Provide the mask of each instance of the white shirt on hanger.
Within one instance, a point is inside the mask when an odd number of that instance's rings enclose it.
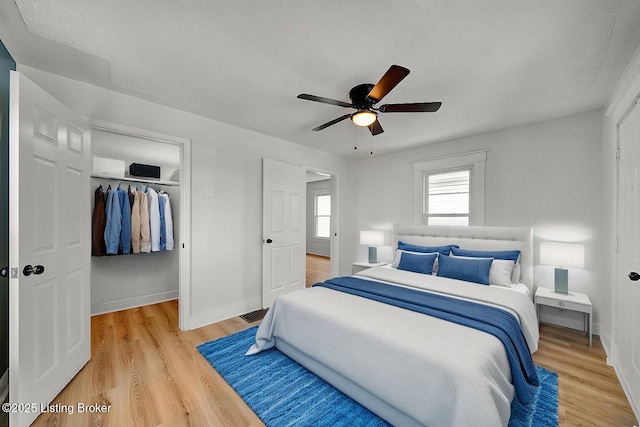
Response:
[[[160,242],[160,217],[159,208],[158,195],[156,191],[149,187],[146,192],[147,199],[149,210],[150,236],[151,243],[150,247],[150,251],[154,252],[160,250],[159,246]]]
[[[165,200],[164,205],[165,232],[166,246],[165,250],[173,250],[174,245],[173,228],[172,216],[170,204],[169,195],[165,193],[162,193],[158,195]]]

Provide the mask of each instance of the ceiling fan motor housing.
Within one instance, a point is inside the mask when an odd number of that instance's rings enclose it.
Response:
[[[353,105],[362,108],[368,108],[372,107],[375,101],[370,100],[366,97],[371,91],[375,85],[366,83],[355,86],[351,89],[349,93],[349,97]]]

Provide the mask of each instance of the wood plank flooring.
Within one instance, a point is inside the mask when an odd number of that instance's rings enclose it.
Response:
[[[559,403],[559,418],[561,426],[634,426],[638,424],[613,368],[606,365],[606,354],[598,336],[593,336],[593,347],[588,347],[588,339],[583,332],[568,329],[557,326],[542,324],[540,330],[539,350],[533,355],[534,362],[538,365],[558,373],[559,377],[558,397]]]
[[[194,348],[199,344],[228,335],[259,323],[250,324],[237,317],[195,330],[186,332],[179,330],[177,300],[153,305],[92,317],[92,359],[51,404],[70,405],[76,407],[78,403],[110,405],[110,411],[104,414],[90,413],[45,413],[36,420],[35,426],[257,426],[264,425],[239,397]],[[593,347],[589,347],[583,333],[549,325],[541,325],[540,349],[533,355],[536,363],[559,374],[559,414],[561,426],[632,426],[637,423],[613,370],[605,362],[605,355],[598,336],[594,336]]]
[[[197,345],[244,329],[258,323],[250,324],[237,317],[192,331],[183,332],[178,327],[178,300],[92,317],[92,358],[52,403],[75,406],[79,403],[111,405],[108,413],[44,413],[32,425],[39,426],[258,426],[264,425],[243,401],[196,350]]]
[[[306,254],[306,287],[309,287],[315,283],[326,280],[326,279],[330,278],[330,258],[323,256],[311,254]]]

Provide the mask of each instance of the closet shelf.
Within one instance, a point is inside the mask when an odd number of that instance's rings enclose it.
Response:
[[[109,175],[99,174],[91,174],[91,177],[95,178],[115,180],[149,184],[153,184],[169,186],[179,186],[180,184],[179,182],[163,180],[146,179],[142,178],[134,177],[117,177]]]

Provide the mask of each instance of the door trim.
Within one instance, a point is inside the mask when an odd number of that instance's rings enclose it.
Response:
[[[331,197],[331,208],[330,251],[330,273],[331,277],[339,276],[340,267],[339,258],[339,246],[340,233],[338,232],[339,228],[339,173],[331,170],[306,165],[301,165],[307,172],[317,172],[330,175],[331,183],[330,191]],[[306,220],[305,222],[305,227],[307,227]],[[305,234],[307,231],[305,228]]]
[[[145,130],[121,124],[95,119],[89,119],[91,129],[99,130],[178,146],[180,147],[180,220],[179,229],[180,241],[175,241],[175,247],[179,252],[179,286],[178,295],[179,317],[179,328],[186,331],[193,328],[191,308],[191,247],[190,243],[191,231],[191,139]]]

